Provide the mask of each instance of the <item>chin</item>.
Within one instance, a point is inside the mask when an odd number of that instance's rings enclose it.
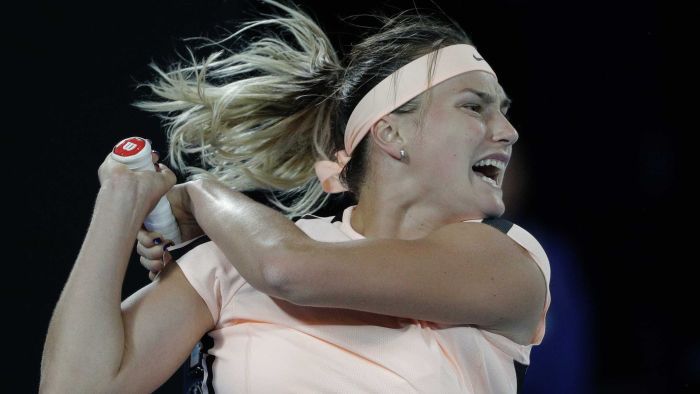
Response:
[[[501,201],[499,204],[489,205],[488,207],[484,207],[484,209],[482,209],[483,214],[487,217],[498,217],[502,216],[505,212],[505,207]]]

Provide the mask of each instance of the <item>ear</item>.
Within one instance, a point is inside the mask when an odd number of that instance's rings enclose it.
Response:
[[[390,114],[383,117],[379,120],[371,127],[370,132],[374,145],[395,159],[400,160],[401,156],[400,151],[405,142],[399,132],[397,119]]]

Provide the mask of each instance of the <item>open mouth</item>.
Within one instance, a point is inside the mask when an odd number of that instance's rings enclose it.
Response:
[[[472,169],[477,175],[481,176],[484,181],[493,185],[494,186],[499,187],[499,176],[505,168],[505,163],[490,159],[489,159],[487,160],[482,160],[476,163],[472,168]]]

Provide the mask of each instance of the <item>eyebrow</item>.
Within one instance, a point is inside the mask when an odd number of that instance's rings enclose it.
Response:
[[[477,90],[470,88],[465,88],[458,93],[462,93],[466,91],[471,92],[475,94],[487,104],[491,104],[497,101],[496,100],[495,97],[488,93]],[[501,103],[501,107],[510,107],[512,100],[506,95],[504,99]]]

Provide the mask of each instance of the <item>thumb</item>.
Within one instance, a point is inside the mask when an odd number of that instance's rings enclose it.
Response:
[[[157,168],[157,172],[161,174],[162,177],[167,185],[167,190],[169,190],[176,184],[177,180],[175,173],[162,163],[156,163]]]

